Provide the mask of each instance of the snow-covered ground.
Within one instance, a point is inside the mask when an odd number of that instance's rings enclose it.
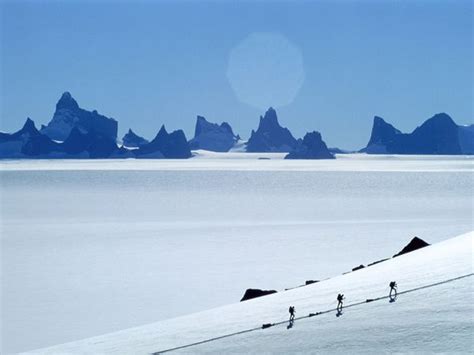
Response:
[[[186,160],[162,159],[144,159],[140,160],[134,159],[56,160],[4,160],[0,163],[3,171],[33,170],[128,170],[157,170],[161,171],[168,170],[173,171],[177,170],[218,171],[363,171],[367,172],[374,171],[384,172],[389,171],[396,171],[401,172],[410,171],[417,172],[472,171],[474,164],[474,156],[433,156],[399,155],[336,154],[337,160],[284,160],[285,153],[253,153],[237,152],[223,153],[198,150],[192,152],[194,157]]]
[[[324,279],[393,254],[416,235],[432,243],[473,230],[473,159],[464,157],[368,156],[361,154],[339,156],[335,161],[284,161],[281,154],[213,153],[198,151],[196,158],[183,161],[139,160],[1,161],[1,193],[2,333],[2,353],[24,351],[94,336],[192,313],[238,301],[248,287],[282,290],[302,284],[309,279]]]
[[[473,243],[474,233],[471,232],[364,269],[307,286],[170,320],[40,350],[32,352],[42,354],[69,353],[96,353],[148,354],[194,343],[250,329],[254,331],[181,349],[178,353],[213,353],[217,354],[274,352],[281,353],[301,352],[306,353],[371,353],[378,354],[388,352],[451,352],[472,353],[474,349],[474,307],[472,303],[473,279]],[[335,308],[335,296],[341,292],[346,296],[346,305],[363,303],[344,310],[342,316],[336,317],[336,311],[305,319],[297,319],[293,327],[288,330],[285,324],[279,324],[267,329],[256,329],[265,323],[278,323],[286,318],[289,305],[295,305],[298,317]],[[390,280],[397,280],[400,293],[413,290],[400,295],[393,304],[386,299],[368,303],[363,301],[387,295]],[[414,289],[461,277],[467,277],[420,290]]]

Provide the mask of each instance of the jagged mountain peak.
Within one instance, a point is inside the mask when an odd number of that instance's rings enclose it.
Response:
[[[322,139],[320,132],[314,131],[305,134],[303,140],[298,140],[298,146],[287,155],[284,159],[334,159],[334,155],[330,153],[325,142]]]
[[[297,146],[297,141],[288,129],[283,127],[279,124],[276,111],[271,107],[265,112],[264,117],[260,116],[259,126],[256,131],[252,130],[251,136],[247,144],[247,151],[250,152],[289,152]]]
[[[134,147],[139,147],[148,143],[150,143],[146,139],[138,135],[130,128],[129,128],[128,132],[123,136],[122,141],[123,145],[127,147],[133,148]]]
[[[259,128],[257,129],[264,129],[262,130],[271,129],[275,127],[281,127],[278,121],[276,110],[271,107],[265,112],[264,116],[260,116]]]
[[[228,152],[235,144],[239,140],[238,136],[234,135],[232,128],[227,122],[223,122],[220,124],[209,122],[205,117],[198,115],[196,120],[195,133],[194,137],[189,142],[191,149],[201,149],[222,152]]]
[[[38,132],[37,127],[36,129],[35,123],[32,119],[28,117],[25,122],[22,128],[22,130],[33,131]]]
[[[59,100],[56,105],[56,109],[77,109],[80,107],[79,106],[77,102],[72,96],[70,92],[66,91],[67,92],[64,92]]]

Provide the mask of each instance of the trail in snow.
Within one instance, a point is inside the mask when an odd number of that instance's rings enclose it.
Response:
[[[276,323],[262,325],[262,326],[244,330],[205,340],[160,351],[152,353],[152,355],[156,355],[174,351],[192,347],[226,338],[251,332],[269,328],[270,327],[276,326],[284,324],[288,324],[288,320],[284,320]],[[469,277],[474,276],[474,272],[469,274],[464,275],[435,283],[422,286],[411,289],[398,292],[394,298],[397,298],[401,295],[418,291],[456,281]],[[364,301],[350,304],[342,307],[342,309],[346,309],[391,298],[391,296],[382,296],[375,298],[369,298]],[[318,311],[305,316],[296,317],[294,321],[313,317],[337,311],[337,307],[322,311]]]
[[[177,353],[240,353],[335,352],[343,353],[424,352],[463,352],[470,353],[474,350],[473,341],[474,327],[473,323],[474,307],[471,301],[472,297],[473,233],[471,232],[348,274],[338,276],[307,286],[186,316],[30,352],[41,354],[75,353],[88,354],[125,354],[148,354],[174,348]],[[289,305],[295,305],[297,314],[307,315],[297,319],[292,329],[288,330],[282,326],[276,326],[260,331],[262,322],[273,324],[283,324],[281,315],[286,314]],[[382,299],[387,299],[388,281],[396,280],[400,290],[398,300],[389,306],[383,302],[367,302],[367,297],[381,295]],[[335,304],[328,304],[328,300],[333,300],[338,293],[344,293],[348,298],[346,309],[342,317],[333,317],[328,314],[334,311]],[[308,315],[318,309],[329,311],[314,318]],[[201,343],[197,348],[181,347],[194,343]],[[213,337],[221,340],[204,342]],[[233,336],[223,337],[233,333],[239,333]]]

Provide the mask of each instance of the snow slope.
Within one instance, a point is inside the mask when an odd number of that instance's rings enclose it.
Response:
[[[230,353],[275,352],[286,353],[291,351],[304,352],[378,353],[385,352],[415,352],[424,351],[472,353],[474,328],[473,320],[472,289],[473,245],[474,231],[358,271],[339,276],[314,284],[252,300],[186,316],[39,350],[30,352],[40,354],[71,353],[110,353],[143,354],[156,352],[249,329],[254,331],[181,349],[176,352],[193,353]],[[258,328],[264,323],[277,323],[286,319],[289,305],[296,306],[297,317],[335,308],[335,297],[340,291],[346,295],[346,305],[362,303],[346,309],[341,317],[335,317],[335,311],[309,318],[298,319],[291,330],[286,330],[286,324],[280,324],[264,330]],[[388,292],[388,283],[395,279],[399,286],[400,295],[395,303],[389,303],[387,299],[366,303],[366,299],[386,296]],[[454,281],[402,294],[405,291],[459,277],[469,275]]]

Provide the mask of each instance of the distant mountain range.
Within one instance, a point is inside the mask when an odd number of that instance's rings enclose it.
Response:
[[[239,135],[234,133],[229,123],[225,122],[219,124],[208,122],[203,116],[197,116],[194,137],[188,141],[183,131],[179,130],[168,133],[163,125],[153,140],[149,141],[138,135],[131,128],[123,137],[121,142],[117,142],[118,122],[95,111],[88,111],[81,108],[69,92],[65,92],[58,101],[54,114],[50,122],[38,130],[32,120],[28,118],[20,130],[12,134],[0,133],[0,159],[65,158],[77,159],[99,158],[185,159],[193,156],[191,151],[200,149],[221,152],[236,150],[251,152],[288,152],[284,159],[333,159],[335,154],[348,153],[338,148],[328,148],[319,132],[308,132],[303,139],[296,139],[288,129],[280,126],[276,111],[270,107],[260,119],[257,130],[252,130],[248,142],[242,141]],[[474,154],[474,126],[459,126],[444,112],[429,119],[409,134],[402,133],[379,117],[375,116],[370,139],[366,147],[359,151],[372,154]]]
[[[366,147],[360,151],[370,154],[432,154],[447,155],[474,154],[474,125],[466,126],[459,126],[454,122],[450,116],[444,113],[440,113],[435,115],[427,120],[420,126],[415,129],[412,133],[403,133],[377,115],[374,119],[372,131],[370,139]]]

